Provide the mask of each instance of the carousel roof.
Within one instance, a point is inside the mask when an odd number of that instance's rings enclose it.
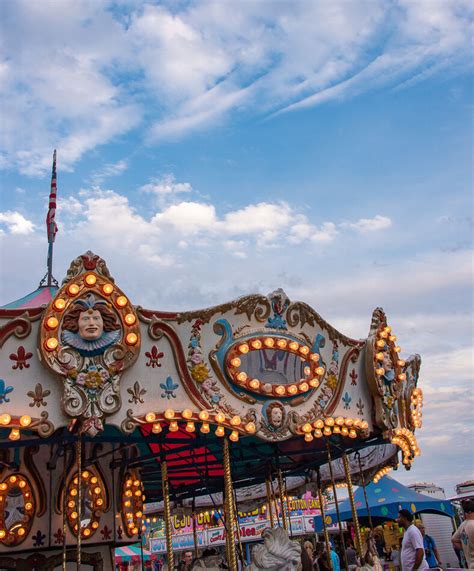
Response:
[[[50,303],[58,290],[58,287],[52,286],[39,286],[36,290],[22,297],[3,306],[0,306],[0,309],[23,309],[36,308]]]

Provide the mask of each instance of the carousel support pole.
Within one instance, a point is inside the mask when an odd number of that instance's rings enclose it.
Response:
[[[278,469],[277,475],[278,479],[279,493],[281,506],[282,522],[282,527],[288,532],[288,523],[286,506],[285,491],[281,469]]]
[[[280,519],[278,507],[278,503],[276,497],[273,487],[273,483],[271,473],[270,476],[270,484],[272,497],[276,515],[277,525],[280,526]]]
[[[63,486],[62,509],[62,567],[63,571],[66,571],[67,561],[67,542],[66,538],[67,528],[66,514],[67,500],[67,457],[66,442],[64,439],[63,446]]]
[[[356,452],[356,456],[358,459],[359,469],[361,481],[363,489],[364,496],[368,517],[369,525],[372,532],[373,532],[373,523],[370,510],[367,493],[366,488],[366,483],[364,474],[362,468],[361,459],[359,451]]]
[[[336,512],[338,521],[339,533],[342,547],[343,551],[343,555],[346,568],[347,569],[349,568],[347,558],[346,547],[344,535],[342,527],[342,523],[340,517],[340,513],[337,495],[336,484],[334,478],[332,463],[332,458],[330,446],[328,439],[326,443],[328,455],[328,462],[333,492],[335,502]]]
[[[323,531],[326,549],[328,556],[328,560],[329,566],[331,571],[333,570],[332,559],[330,556],[330,543],[328,530],[326,525],[325,516],[325,511],[322,492],[321,485],[321,480],[320,471],[318,467],[317,472],[317,487],[318,497],[320,508],[323,527]]]
[[[196,514],[194,504],[194,500],[193,502],[192,523],[193,538],[194,550],[194,557],[197,559],[199,556],[198,540],[197,535]]]
[[[169,571],[174,570],[174,558],[172,538],[171,512],[170,508],[169,485],[167,465],[166,459],[161,461],[162,488],[164,507],[165,531],[166,535],[167,557],[167,562]]]
[[[344,452],[342,459],[343,458],[344,469],[345,473],[352,513],[355,532],[356,547],[359,557],[363,558],[362,557],[362,543],[361,532],[356,508],[355,503],[352,482],[349,461],[347,456]]]
[[[227,563],[230,571],[238,571],[236,547],[234,538],[235,520],[234,508],[233,491],[230,463],[229,443],[226,437],[223,442],[223,460],[224,478],[225,498],[224,507],[225,505],[226,527],[226,541],[228,557]]]
[[[275,525],[272,506],[272,497],[269,478],[267,478],[265,482],[266,484],[266,490],[268,506],[269,517],[270,519],[270,524],[271,528],[275,528]]]
[[[241,533],[239,519],[239,515],[237,503],[237,497],[236,492],[237,491],[233,490],[233,505],[235,517],[235,522],[237,538],[238,545],[239,551],[239,557],[243,567],[244,563],[244,557],[242,544],[241,539]]]
[[[287,508],[288,514],[289,529],[290,533],[290,538],[292,539],[293,538],[293,534],[291,518],[291,506],[289,498],[288,493],[286,478],[284,478],[284,485],[286,501]]]
[[[82,436],[79,432],[76,444],[77,467],[78,479],[78,492],[77,496],[78,500],[78,524],[77,541],[77,556],[76,560],[77,564],[77,570],[80,571],[81,567],[81,551],[82,529]]]

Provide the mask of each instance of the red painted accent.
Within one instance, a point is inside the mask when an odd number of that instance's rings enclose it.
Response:
[[[144,309],[140,309],[140,313],[143,317],[151,319],[154,316],[160,319],[164,319],[175,320],[179,316],[179,312],[169,312],[150,310]]]
[[[41,315],[45,309],[44,307],[35,307],[33,308],[27,308],[5,309],[0,309],[0,318],[12,318],[22,316],[26,314],[30,317],[35,317]]]
[[[343,359],[339,376],[339,380],[336,391],[333,396],[331,400],[326,407],[324,412],[328,416],[332,414],[340,400],[342,392],[344,388],[347,371],[349,365],[349,361],[355,362],[360,352],[360,348],[356,347],[353,347],[346,353]]]
[[[25,348],[21,345],[17,348],[17,353],[11,353],[9,356],[10,360],[17,362],[11,366],[13,370],[19,369],[21,370],[24,368],[29,368],[30,364],[26,362],[34,355],[30,352],[26,352]]]

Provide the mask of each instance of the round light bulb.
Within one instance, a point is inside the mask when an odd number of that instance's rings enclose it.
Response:
[[[45,344],[48,351],[53,351],[58,347],[59,343],[58,339],[53,337],[48,339],[47,339]]]
[[[172,432],[176,432],[180,429],[179,428],[177,421],[171,421],[169,426],[169,430]]]
[[[114,291],[114,288],[112,284],[108,283],[107,283],[103,285],[102,290],[104,294],[109,295]]]
[[[32,420],[30,416],[28,415],[22,415],[20,419],[20,425],[23,427],[28,427],[31,423]]]
[[[205,421],[209,419],[209,413],[207,411],[203,410],[199,412],[199,419],[203,421]]]
[[[128,300],[125,296],[121,295],[122,296],[117,297],[116,301],[116,305],[120,307],[124,307],[128,304]]]
[[[93,274],[87,274],[85,278],[85,281],[88,286],[93,286],[95,285],[97,281],[97,277]]]
[[[57,318],[55,317],[51,317],[47,319],[46,324],[48,329],[53,330],[57,328],[59,324],[59,322]]]
[[[58,310],[61,311],[65,308],[66,304],[66,301],[62,298],[57,298],[54,303],[54,307]]]

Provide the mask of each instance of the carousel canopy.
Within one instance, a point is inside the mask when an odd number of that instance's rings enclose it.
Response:
[[[433,498],[416,492],[385,475],[376,483],[372,482],[366,486],[366,491],[371,517],[386,520],[393,520],[397,518],[400,509],[407,509],[413,513],[432,513],[452,517],[454,513],[451,503],[447,500]],[[369,517],[364,496],[364,489],[360,486],[354,494],[357,511],[359,518]],[[345,521],[352,520],[352,513],[349,498],[339,504],[340,520]],[[318,516],[314,519],[316,531],[322,531],[322,518]],[[326,513],[326,517],[331,519],[332,524],[336,519],[337,515],[335,509]]]
[[[36,308],[50,303],[58,290],[58,287],[52,286],[41,286],[32,292],[12,302],[0,307],[0,309],[21,309]]]
[[[116,563],[125,563],[130,562],[137,563],[142,560],[147,561],[151,558],[153,559],[154,557],[151,552],[145,549],[141,550],[139,546],[135,545],[130,545],[117,548],[115,551],[115,559]]]

